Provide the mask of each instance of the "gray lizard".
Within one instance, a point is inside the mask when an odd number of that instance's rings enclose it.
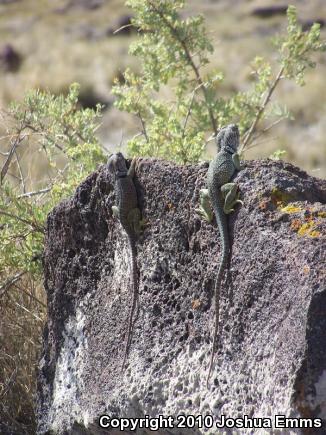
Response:
[[[133,319],[136,307],[138,304],[139,289],[137,265],[136,259],[137,255],[136,240],[141,228],[141,213],[138,204],[137,194],[133,179],[135,172],[136,159],[132,160],[129,170],[127,168],[125,158],[121,152],[110,155],[107,163],[109,172],[115,176],[115,191],[117,204],[112,207],[113,215],[118,217],[123,228],[127,234],[130,248],[131,262],[132,301],[131,310],[129,314],[127,335],[125,351],[122,368],[124,370],[126,360],[128,356],[130,346],[133,323]]]
[[[239,143],[239,131],[237,125],[231,124],[221,129],[216,138],[218,150],[217,156],[211,162],[207,174],[207,183],[208,189],[202,189],[200,193],[201,207],[197,210],[209,223],[212,219],[212,211],[208,199],[209,198],[216,217],[217,224],[221,238],[221,244],[222,256],[216,279],[214,292],[215,306],[215,321],[212,351],[207,379],[207,386],[209,380],[212,368],[218,332],[219,320],[219,291],[224,272],[226,268],[229,255],[230,247],[227,219],[227,215],[233,211],[235,203],[243,203],[238,198],[238,188],[236,183],[231,183],[230,181],[236,170],[240,170],[240,160],[237,151]]]

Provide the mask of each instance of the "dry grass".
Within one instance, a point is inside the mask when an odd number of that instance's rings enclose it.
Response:
[[[43,323],[45,316],[45,303],[44,290],[30,279],[25,277],[22,281],[18,282],[9,288],[0,287],[0,422],[0,433],[7,427],[19,434],[35,434],[34,398],[36,386],[35,368],[40,349]]]

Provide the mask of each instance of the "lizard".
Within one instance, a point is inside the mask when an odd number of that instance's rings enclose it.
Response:
[[[130,348],[133,323],[133,319],[136,307],[138,304],[139,288],[137,262],[137,252],[136,241],[141,229],[141,213],[138,204],[137,193],[133,179],[135,174],[136,159],[133,159],[129,168],[127,170],[126,161],[122,153],[118,152],[109,156],[107,164],[109,172],[115,177],[115,185],[116,205],[112,206],[113,215],[118,218],[127,235],[130,249],[131,269],[132,297],[132,302],[128,320],[127,336],[125,350],[122,367],[123,372]]]
[[[212,207],[215,214],[217,224],[221,238],[221,244],[222,256],[218,270],[214,288],[215,310],[215,322],[213,336],[213,343],[207,379],[207,388],[212,368],[218,333],[219,319],[219,291],[222,280],[227,264],[230,251],[230,244],[228,230],[227,215],[234,211],[234,204],[243,202],[238,199],[238,188],[237,184],[230,181],[236,171],[240,169],[240,159],[237,151],[239,144],[239,131],[237,125],[231,124],[220,130],[216,138],[218,152],[215,158],[211,161],[208,169],[206,182],[208,189],[201,189],[200,194],[200,208],[196,211],[210,223],[213,217]],[[209,203],[209,199],[212,206]]]

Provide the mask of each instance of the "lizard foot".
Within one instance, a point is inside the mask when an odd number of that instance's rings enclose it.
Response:
[[[210,203],[210,199],[208,191],[208,189],[201,189],[199,193],[200,197],[200,207],[195,209],[196,212],[204,219],[210,223],[213,219],[213,211]]]
[[[239,195],[238,187],[236,183],[226,183],[221,187],[221,191],[222,195],[225,200],[224,205],[224,212],[225,214],[229,214],[233,212],[235,204],[239,203],[243,205],[242,201],[238,199]]]

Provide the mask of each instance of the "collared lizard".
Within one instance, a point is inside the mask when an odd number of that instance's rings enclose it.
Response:
[[[132,160],[129,170],[127,168],[125,158],[121,152],[110,155],[107,163],[109,172],[115,176],[115,183],[116,205],[112,207],[113,215],[118,217],[123,228],[127,234],[130,248],[131,266],[132,298],[131,310],[129,314],[127,336],[125,351],[122,367],[123,371],[128,356],[131,340],[131,336],[133,324],[133,319],[136,307],[138,304],[138,296],[139,289],[137,265],[136,259],[137,255],[136,240],[141,228],[141,213],[138,204],[137,194],[133,179],[135,172],[136,159]]]
[[[215,215],[217,224],[221,238],[221,244],[222,256],[216,279],[214,292],[215,306],[215,321],[212,350],[207,379],[207,386],[209,380],[212,368],[218,332],[219,320],[219,291],[224,272],[226,268],[230,249],[227,219],[227,215],[233,211],[235,203],[242,203],[238,198],[238,188],[236,183],[231,183],[230,181],[236,170],[240,170],[240,160],[237,151],[239,143],[239,131],[237,125],[231,124],[221,129],[216,138],[218,152],[215,158],[211,162],[207,174],[207,183],[208,189],[201,189],[200,194],[201,207],[197,210],[209,223],[212,219],[212,211],[208,199],[210,199]]]

